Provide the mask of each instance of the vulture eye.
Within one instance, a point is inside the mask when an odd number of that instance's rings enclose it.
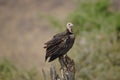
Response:
[[[67,23],[66,26],[68,27],[72,27],[74,25],[71,23]]]

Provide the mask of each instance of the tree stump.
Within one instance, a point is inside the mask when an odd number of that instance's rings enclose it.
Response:
[[[61,77],[59,77],[59,76],[56,72],[56,70],[54,66],[51,66],[50,70],[51,80],[75,80],[75,64],[73,60],[69,57],[66,55],[67,56],[63,56],[59,57],[59,62],[61,66]]]

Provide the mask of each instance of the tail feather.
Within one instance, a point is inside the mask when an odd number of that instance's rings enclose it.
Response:
[[[59,47],[58,46],[54,46],[51,48],[47,49],[45,58],[45,62],[48,58],[49,57],[52,55],[54,55],[57,51],[58,53]]]
[[[49,56],[45,56],[45,63],[47,61],[48,57]]]
[[[50,62],[54,60],[59,56],[55,55],[53,56],[51,56],[48,62]]]

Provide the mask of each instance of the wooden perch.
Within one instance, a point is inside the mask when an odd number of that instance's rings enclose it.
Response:
[[[43,77],[44,79],[42,80],[47,80],[46,77],[46,75],[44,69],[42,69]]]
[[[75,64],[73,60],[71,59],[66,55],[67,56],[63,56],[59,58],[59,60],[61,67],[61,79],[56,72],[55,68],[53,65],[50,69],[51,80],[75,80]]]
[[[51,80],[60,80],[60,79],[57,73],[56,74],[56,70],[54,66],[52,65],[50,69],[50,72]]]

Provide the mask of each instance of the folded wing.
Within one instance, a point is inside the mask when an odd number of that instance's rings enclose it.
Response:
[[[45,60],[47,60],[50,56],[49,62],[50,62],[59,57],[60,56],[61,56],[67,53],[72,46],[74,42],[74,39],[71,39],[69,35],[64,35],[66,36],[57,36],[53,37],[53,39],[49,41],[46,43],[45,42],[45,47],[43,48],[46,48],[46,53]]]

